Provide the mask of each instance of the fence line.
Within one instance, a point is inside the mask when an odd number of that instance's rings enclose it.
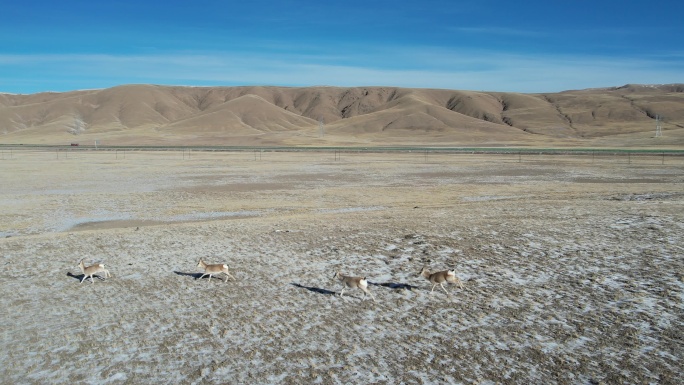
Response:
[[[196,147],[106,147],[78,147],[60,146],[56,147],[24,146],[0,146],[0,160],[18,159],[28,154],[44,154],[52,152],[55,160],[69,160],[85,155],[111,155],[116,160],[134,159],[140,153],[161,155],[163,159],[198,160],[215,155],[227,155],[236,156],[255,161],[268,160],[269,153],[285,153],[290,155],[292,159],[302,158],[323,161],[352,161],[359,155],[372,155],[375,161],[405,161],[419,163],[435,163],[449,161],[456,157],[460,159],[464,156],[489,156],[493,161],[514,162],[521,163],[542,161],[549,162],[566,162],[575,160],[584,161],[589,160],[593,163],[644,164],[677,164],[684,163],[684,150],[557,149],[468,148],[370,147],[357,148],[353,147],[310,148],[290,147],[218,147],[214,148]]]

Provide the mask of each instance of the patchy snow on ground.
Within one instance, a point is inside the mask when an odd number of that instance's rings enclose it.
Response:
[[[679,384],[683,381],[684,219],[683,173],[664,173],[661,166],[616,165],[515,162],[479,157],[413,159],[369,154],[334,162],[322,155],[264,154],[259,162],[247,155],[194,153],[191,161],[141,152],[113,161],[101,153],[73,156],[56,164],[33,154],[15,153],[13,159],[2,164],[0,194],[0,264],[0,377],[3,383],[249,383],[526,384],[533,383],[586,384],[638,383]],[[447,284],[448,294],[418,275],[423,265],[433,270],[454,269],[466,288]],[[196,266],[200,257],[210,263],[227,263],[235,280],[201,278]],[[375,301],[358,290],[345,290],[333,277],[334,272],[366,277]],[[83,281],[77,262],[104,262],[113,277]],[[617,178],[654,179],[642,184],[612,183]],[[593,176],[590,184],[571,181],[572,174]]]

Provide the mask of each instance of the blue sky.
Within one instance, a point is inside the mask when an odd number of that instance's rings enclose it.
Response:
[[[209,0],[179,1],[78,0],[46,1],[8,1],[0,7],[0,92],[19,93],[105,88],[123,84],[146,84],[212,86],[267,85],[288,86],[386,86],[520,92],[555,92],[566,90],[632,84],[684,83],[684,1],[544,0],[513,1],[485,0],[469,1],[439,0],[399,1],[251,0],[238,2]]]

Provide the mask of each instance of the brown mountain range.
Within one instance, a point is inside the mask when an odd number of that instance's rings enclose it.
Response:
[[[302,87],[194,87],[139,85],[127,85],[99,90],[87,90],[57,93],[47,92],[28,95],[0,94],[0,144],[43,144],[60,145],[76,142],[92,146],[96,140],[102,145],[305,146],[379,146],[402,145],[429,146],[570,146],[684,148],[684,84],[663,85],[628,85],[620,87],[533,94],[383,87]],[[656,116],[661,117],[662,136],[656,136]]]

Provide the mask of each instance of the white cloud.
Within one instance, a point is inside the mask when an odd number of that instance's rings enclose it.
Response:
[[[310,86],[315,85],[350,86],[379,85],[388,86],[522,92],[553,92],[565,90],[623,85],[627,83],[672,83],[684,80],[684,67],[680,56],[640,58],[558,55],[521,55],[488,51],[454,51],[432,48],[395,48],[355,53],[352,49],[328,53],[324,52],[313,54],[244,52],[240,53],[181,53],[154,55],[88,55],[84,54],[46,55],[0,55],[0,72],[5,73],[2,84],[16,84],[19,88],[22,79],[33,80],[49,73],[53,78],[42,79],[47,89],[55,89],[53,81],[68,89],[96,88],[131,83],[175,84],[184,85],[256,85]],[[21,90],[8,89],[0,91],[16,92]],[[29,69],[29,73],[22,73],[21,69]]]

